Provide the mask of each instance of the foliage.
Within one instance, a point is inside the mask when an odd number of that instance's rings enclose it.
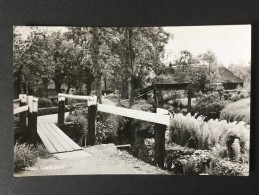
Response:
[[[238,100],[238,101],[227,104],[225,108],[222,111],[220,115],[220,118],[231,122],[236,121],[243,121],[247,123],[248,124],[250,124],[250,98],[246,98],[244,99]]]
[[[96,120],[96,142],[100,144],[100,143],[113,142],[116,136],[117,126],[118,123],[116,117],[112,115],[104,113],[98,112],[97,111]],[[88,118],[87,120],[88,113],[87,109],[82,108],[76,110],[67,117],[66,120],[68,122],[72,122],[72,123],[77,125],[76,129],[78,137],[79,143],[81,146],[84,138],[86,138],[87,141],[88,131]]]
[[[167,75],[161,74],[163,75],[159,75],[155,77],[152,81],[153,84],[158,84],[160,83],[165,84],[169,83],[167,84],[175,83],[175,80],[173,76]]]
[[[217,175],[228,175],[233,176],[246,175],[250,174],[248,169],[249,165],[246,163],[242,163],[232,162],[226,159],[222,159],[214,155],[214,153],[208,150],[196,150],[192,148],[185,147],[170,143],[166,143],[165,148],[165,169],[168,170],[173,174],[196,175],[202,174]],[[151,165],[155,165],[154,159],[155,155],[154,150],[154,143],[155,145],[154,139],[145,139],[143,143],[137,146],[139,150],[135,154],[138,158]]]
[[[115,93],[111,93],[107,95],[106,98],[115,102],[117,102],[119,99],[119,95]]]
[[[180,145],[185,146],[191,147],[197,149],[209,149],[215,152],[215,154],[224,157],[223,153],[225,148],[229,147],[228,143],[233,137],[239,139],[240,145],[240,152],[242,157],[244,161],[248,161],[249,153],[250,131],[250,127],[243,122],[238,122],[228,123],[224,120],[220,121],[211,119],[207,122],[204,121],[204,117],[198,117],[197,119],[189,113],[185,116],[181,114],[176,114],[172,120],[171,119],[170,129],[169,129],[172,142]]]
[[[182,50],[181,52],[180,50],[180,56],[178,59],[177,58],[175,63],[178,65],[182,66],[182,69],[185,70],[187,66],[191,65],[193,62],[193,57],[190,51],[186,50]]]
[[[246,82],[250,83],[251,81],[251,66],[250,62],[249,64],[240,63],[238,64],[230,64],[228,68],[228,69],[245,82]]]
[[[97,121],[96,128],[96,133],[97,143],[102,143],[113,142],[116,140],[114,140],[117,135],[116,131],[117,133],[118,124],[116,116],[105,113],[100,112],[97,114],[96,121]]]
[[[51,156],[43,145],[40,144],[35,147],[32,145],[27,144],[25,143],[21,144],[16,142],[14,146],[14,172],[19,172],[25,170],[25,168],[33,166],[36,162],[38,157],[39,158],[47,158],[51,157]]]
[[[14,44],[13,48],[14,74],[14,79],[18,84],[23,83],[28,85],[29,89],[33,91],[33,93],[41,93],[44,89],[46,90],[48,83],[50,79],[49,75],[51,71],[49,64],[51,59],[46,51],[48,47],[48,42],[46,32],[42,31],[37,28],[33,27],[29,27],[31,30],[31,32],[25,40],[22,39],[20,34],[18,34],[14,29]]]
[[[88,130],[88,123],[87,114],[88,114],[87,110],[83,109],[77,109],[69,115],[66,119],[67,122],[71,122],[75,125],[75,129],[77,137],[78,143],[81,146],[83,146],[83,140],[87,138]]]
[[[52,107],[53,105],[51,100],[47,98],[38,98],[38,108]]]
[[[57,114],[58,112],[58,107],[47,107],[45,108],[39,108],[38,111],[38,116],[48,115],[53,114]],[[69,109],[71,108],[65,107],[65,112],[67,112],[71,110]]]
[[[220,112],[224,107],[226,103],[224,99],[222,98],[218,92],[214,92],[210,94],[205,94],[199,95],[196,99],[196,105],[192,108],[192,112],[194,113],[198,113],[200,115],[206,116],[214,118],[219,118]]]
[[[210,163],[210,165],[206,172],[211,175],[215,175],[224,176],[228,175],[231,176],[248,176],[249,174],[249,165],[247,164],[236,163],[222,159],[213,158],[213,159]]]

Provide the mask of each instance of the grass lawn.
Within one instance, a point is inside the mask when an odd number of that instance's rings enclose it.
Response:
[[[248,124],[250,124],[250,97],[248,98],[242,99],[235,102],[229,103],[222,111],[220,115],[220,118],[229,121],[233,122],[234,121],[243,121],[247,123]]]

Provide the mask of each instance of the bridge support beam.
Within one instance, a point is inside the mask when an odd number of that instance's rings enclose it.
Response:
[[[28,120],[29,138],[30,142],[34,144],[37,144],[38,139],[37,130],[37,125],[38,107],[38,98],[33,98],[33,96],[28,96],[28,101],[29,109],[28,116]]]
[[[156,165],[160,167],[160,168],[164,168],[165,154],[165,134],[167,127],[166,125],[159,124],[155,124],[154,128],[155,138],[155,161]],[[157,108],[156,111],[159,114],[163,115],[167,115],[169,114],[168,110],[163,109],[159,108]]]
[[[88,102],[88,137],[87,144],[92,146],[96,144],[96,121],[97,105],[97,96],[94,96],[93,99],[89,99]]]
[[[20,128],[23,130],[21,131],[25,131],[27,125],[26,116],[26,112],[22,112],[19,114],[20,120]],[[27,95],[25,94],[20,94],[19,97],[20,100],[21,98],[20,104],[19,106],[21,107],[27,105]]]
[[[58,97],[58,124],[64,124],[65,112],[65,97]]]

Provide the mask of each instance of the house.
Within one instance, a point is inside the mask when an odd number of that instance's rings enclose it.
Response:
[[[220,78],[213,83],[211,83],[213,86],[218,87],[224,87],[224,89],[229,90],[235,89],[239,86],[243,87],[244,83],[244,81],[240,78],[235,75],[235,74],[225,67],[221,65],[221,66],[219,65],[215,67],[219,70],[218,71]],[[166,67],[162,70],[162,74],[172,75],[176,73],[178,71],[176,70],[182,69],[182,66],[176,65],[172,65],[168,67]],[[194,69],[195,67],[204,69],[204,71],[208,71],[208,64],[191,64],[191,65]],[[169,80],[169,78],[165,78],[168,80]],[[173,78],[172,79],[173,81]]]
[[[222,84],[224,88],[224,89],[228,90],[235,89],[239,86],[243,87],[244,81],[238,77],[232,72],[228,69],[223,66],[219,66],[221,67],[218,67],[220,77],[221,75],[221,80],[216,82],[218,83],[222,83]]]

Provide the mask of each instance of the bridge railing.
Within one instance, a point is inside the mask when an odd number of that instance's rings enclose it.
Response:
[[[65,98],[79,99],[87,101],[88,109],[88,135],[89,145],[95,145],[96,137],[95,125],[96,123],[96,115],[97,111],[102,112],[113,114],[130,118],[151,122],[155,123],[155,161],[158,166],[162,167],[164,166],[165,152],[165,134],[166,128],[170,125],[170,121],[172,116],[166,109],[157,108],[156,113],[153,113],[130,109],[97,103],[97,96],[78,96],[62,94],[58,94],[59,105],[58,108],[58,124],[64,124],[64,106]]]
[[[37,125],[38,105],[38,98],[32,96],[28,96],[25,94],[20,94],[19,97],[19,99],[14,100],[13,103],[14,107],[13,111],[13,115],[15,115],[19,114],[19,124],[20,124],[19,128],[21,131],[25,131],[27,128],[29,132],[29,138],[31,142],[36,143],[37,141]],[[28,118],[28,126],[27,123],[27,116]]]

